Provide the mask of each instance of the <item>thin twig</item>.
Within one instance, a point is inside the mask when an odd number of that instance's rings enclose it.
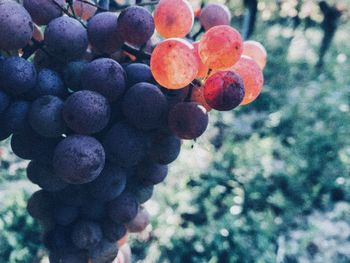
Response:
[[[150,54],[146,52],[133,47],[128,44],[125,43],[122,48],[125,51],[133,55],[138,59],[142,60],[143,59],[147,59],[147,60],[151,58],[151,54]]]

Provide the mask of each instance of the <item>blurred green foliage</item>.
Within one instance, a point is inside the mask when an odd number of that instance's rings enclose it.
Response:
[[[260,41],[266,46],[269,56],[265,73],[265,85],[263,93],[254,103],[229,113],[210,113],[211,125],[205,136],[196,142],[186,142],[179,160],[173,166],[165,184],[157,187],[155,196],[146,206],[152,217],[152,224],[144,233],[132,237],[133,254],[135,262],[207,262],[211,263],[222,262],[266,263],[327,262],[341,263],[350,262],[350,181],[349,176],[350,154],[350,73],[350,23],[346,14],[343,16],[332,45],[326,56],[323,71],[316,70],[317,56],[322,36],[321,22],[322,16],[315,1],[279,1],[265,0],[259,2],[259,16],[253,39]],[[25,210],[26,195],[18,188],[15,195],[4,192],[0,201],[0,262],[36,262],[42,255],[37,224],[30,219]],[[13,157],[6,144],[0,147],[1,165],[0,170],[1,182],[21,180],[24,175],[24,163]],[[230,1],[229,5],[234,15],[233,24],[239,26],[242,20],[243,9],[240,1]],[[296,28],[294,18],[296,10],[300,11],[301,20]],[[346,6],[350,1],[328,1]]]

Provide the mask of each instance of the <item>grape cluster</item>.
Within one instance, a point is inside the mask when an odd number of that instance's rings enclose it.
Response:
[[[10,0],[0,0],[0,49],[1,53],[0,60],[0,141],[11,137],[12,151],[21,158],[30,160],[27,170],[28,180],[42,188],[31,196],[28,202],[28,213],[40,222],[43,228],[43,241],[50,253],[50,262],[73,262],[110,263],[118,256],[118,248],[125,240],[127,233],[142,232],[149,224],[149,216],[143,205],[152,195],[154,186],[164,181],[168,173],[168,165],[177,159],[181,146],[181,140],[192,140],[201,136],[208,127],[208,112],[212,109],[226,111],[251,102],[260,94],[263,83],[262,69],[266,62],[266,52],[261,44],[253,41],[243,42],[238,31],[229,26],[231,16],[225,5],[209,4],[196,18],[189,2],[185,0],[159,0],[152,15],[148,8],[136,5],[121,8],[114,12],[96,5],[94,1],[34,0],[24,0],[22,5]],[[199,21],[206,31],[199,41],[195,42],[188,39],[195,21]],[[161,41],[154,37],[155,32],[166,39]],[[40,26],[45,26],[44,34]]]

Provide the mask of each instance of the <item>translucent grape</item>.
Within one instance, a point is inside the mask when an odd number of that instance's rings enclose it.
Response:
[[[92,17],[89,21],[87,27],[88,34],[91,45],[101,53],[111,54],[115,52],[121,48],[123,44],[123,41],[117,29],[118,23],[118,17],[115,13],[111,12],[102,12]]]
[[[208,116],[206,111],[203,106],[201,106],[194,102],[183,102],[175,105],[172,109],[169,114],[168,123],[169,123],[169,127],[173,133],[182,139],[189,139],[187,140],[195,139],[202,135],[207,128],[208,124]]]
[[[245,105],[255,100],[260,94],[264,83],[264,79],[262,71],[256,62],[252,59],[243,55],[241,58],[231,69],[241,77],[244,83],[245,95],[241,105]]]
[[[154,18],[155,26],[157,31],[161,36],[166,38],[177,37],[181,38],[186,36],[191,30],[193,26],[194,20],[194,12],[190,4],[187,0],[161,0],[155,9],[154,14]]]
[[[207,67],[204,63],[203,63],[199,54],[199,42],[198,42],[193,43],[193,44],[195,55],[197,59],[198,63],[198,69],[197,78],[205,78],[207,75],[209,71],[208,65]]]
[[[201,11],[199,19],[201,24],[204,28],[206,31],[215,26],[222,25],[230,25],[231,18],[231,14],[229,10],[226,6],[222,4],[218,4],[214,3],[215,4],[209,4],[204,7]]]
[[[139,45],[145,44],[151,37],[153,35],[155,26],[154,25],[154,21],[152,16],[150,12],[146,9],[142,7],[138,6],[132,6],[127,8],[121,12],[118,18],[118,31],[124,40],[130,44]]]
[[[0,49],[7,50],[17,50],[24,47],[30,40],[32,36],[33,32],[33,24],[32,19],[30,15],[23,6],[19,4],[14,1],[0,1]]]
[[[191,44],[184,40],[178,39],[169,39],[164,41],[157,45],[152,54],[151,61],[151,69],[154,77],[157,82],[161,85],[169,89],[179,89],[187,86],[190,82],[194,80],[197,75],[198,71],[198,62],[194,52],[194,48]]]
[[[228,68],[232,66],[238,61],[241,56],[243,49],[243,44],[241,36],[238,31],[233,28],[229,26],[224,25],[222,26],[216,26],[212,28],[205,33],[200,41],[199,46],[199,53],[202,60],[205,65],[212,69],[224,69]]]
[[[253,59],[259,66],[262,70],[265,68],[267,59],[267,54],[266,50],[262,44],[256,41],[245,41],[244,44],[243,51],[243,55],[247,56]]]
[[[96,13],[97,9],[98,8],[94,6],[94,1],[90,0],[84,0],[87,2],[91,3],[92,5],[89,4],[79,0],[74,0],[73,4],[73,8],[75,12],[76,15],[84,20],[88,20]]]
[[[221,72],[217,72],[210,76],[207,80],[204,86],[204,95],[205,99],[209,106],[217,110],[222,111],[226,111],[231,110],[240,105],[243,99],[245,92],[243,82],[239,75],[233,72],[229,71],[223,71]]]

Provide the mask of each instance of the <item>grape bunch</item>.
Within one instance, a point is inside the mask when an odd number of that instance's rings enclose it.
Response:
[[[118,256],[118,249],[126,241],[127,233],[142,232],[149,223],[149,216],[143,204],[151,198],[155,185],[162,183],[168,174],[168,165],[177,159],[181,146],[181,140],[195,140],[204,133],[208,125],[208,114],[209,110],[227,111],[254,101],[259,95],[263,86],[263,69],[266,63],[266,51],[260,43],[253,41],[243,42],[239,32],[230,26],[231,15],[226,6],[219,4],[209,4],[195,14],[189,2],[185,0],[164,0],[149,2],[138,1],[132,5],[111,4],[109,9],[89,0],[23,0],[23,5],[11,0],[0,0],[0,141],[11,137],[11,149],[19,157],[30,161],[27,170],[28,180],[42,188],[31,196],[28,202],[28,213],[40,222],[43,230],[42,239],[49,252],[50,263],[96,263],[127,262],[127,257]],[[198,33],[192,33],[195,22],[202,28]]]

